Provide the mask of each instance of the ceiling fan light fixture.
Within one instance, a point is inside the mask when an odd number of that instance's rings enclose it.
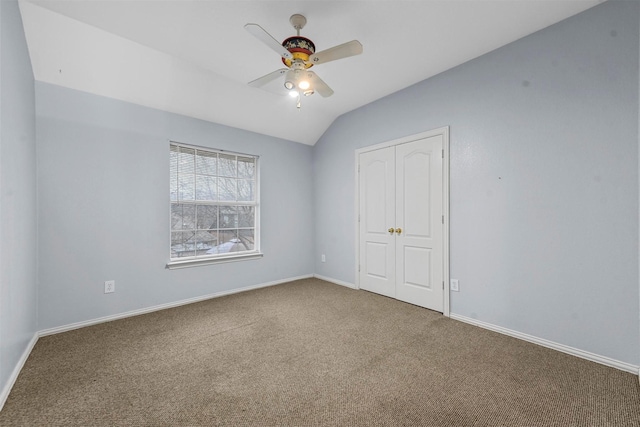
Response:
[[[310,84],[309,81],[305,80],[301,80],[298,84],[298,87],[303,90],[306,90],[310,88]]]
[[[304,96],[310,96],[314,94],[314,90],[312,89],[308,89],[310,90],[307,90],[303,92]]]
[[[287,90],[291,90],[295,88],[297,79],[297,76],[294,70],[289,70],[286,72],[284,86]]]
[[[300,95],[299,94],[298,92],[294,90],[290,90],[288,93],[288,94],[290,97],[294,97],[294,98]]]

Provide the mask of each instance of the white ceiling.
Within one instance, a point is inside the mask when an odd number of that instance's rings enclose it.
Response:
[[[315,143],[338,116],[472,59],[600,3],[603,0],[492,0],[366,1],[292,1],[94,0],[19,0],[35,79],[41,81],[311,145]],[[355,39],[365,46],[362,55],[315,66],[313,70],[336,91],[332,97],[323,98],[316,94],[302,100],[302,109],[298,112],[293,98],[250,87],[246,83],[283,66],[278,55],[242,28],[247,23],[258,23],[279,41],[296,33],[289,23],[289,17],[295,13],[306,15],[308,22],[300,34],[313,40],[318,51]]]

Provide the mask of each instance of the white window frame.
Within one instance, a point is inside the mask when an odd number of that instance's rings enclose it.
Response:
[[[259,156],[255,155],[235,152],[225,150],[180,143],[173,141],[169,141],[169,155],[174,146],[210,153],[239,156],[255,159],[255,188],[254,192],[255,196],[255,201],[244,202],[240,201],[212,201],[192,200],[171,200],[171,180],[169,180],[169,249],[169,260],[165,266],[169,269],[173,269],[220,263],[254,259],[261,258],[263,254],[260,251],[260,165]],[[177,203],[184,204],[193,204],[196,208],[196,216],[197,214],[197,205],[222,206],[254,206],[254,249],[249,251],[235,252],[231,252],[222,254],[200,255],[171,258],[172,244],[172,206]],[[169,165],[169,171],[171,171],[171,165]]]

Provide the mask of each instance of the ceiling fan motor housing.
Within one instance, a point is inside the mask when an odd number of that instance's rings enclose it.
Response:
[[[283,57],[282,61],[287,67],[291,67],[294,60],[299,59],[305,62],[305,69],[314,65],[308,61],[309,56],[315,53],[315,44],[310,39],[300,36],[293,36],[286,39],[282,42],[282,46],[293,54],[293,58],[289,59]]]

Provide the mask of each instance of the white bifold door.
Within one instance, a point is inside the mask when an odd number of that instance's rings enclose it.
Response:
[[[443,134],[421,139],[359,154],[359,280],[360,288],[437,311],[443,312],[444,300],[444,288],[443,241],[444,236],[443,189]]]

